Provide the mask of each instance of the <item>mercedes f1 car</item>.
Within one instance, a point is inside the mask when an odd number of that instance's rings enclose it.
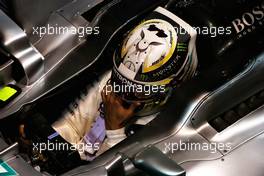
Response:
[[[72,175],[130,176],[134,175],[195,176],[215,175],[220,176],[264,176],[264,170],[264,48],[264,0],[44,0],[0,0],[0,175],[6,176],[11,175]],[[81,161],[76,151],[68,152],[51,150],[44,153],[32,153],[32,148],[25,147],[19,136],[19,125],[27,123],[33,140],[39,142],[45,140],[54,141],[48,139],[51,130],[51,124],[57,120],[61,114],[85,89],[90,84],[112,67],[112,59],[115,48],[120,44],[121,37],[142,21],[159,6],[166,9],[193,27],[197,32],[196,46],[199,63],[195,77],[175,90],[166,106],[155,119],[145,126],[127,128],[128,137],[120,143],[90,162]],[[58,27],[75,29],[75,34],[67,32],[63,33],[55,33]],[[65,140],[62,138],[56,138],[56,142]],[[89,29],[82,33],[78,29]],[[40,115],[45,118],[31,118]],[[42,124],[36,128],[34,124]]]

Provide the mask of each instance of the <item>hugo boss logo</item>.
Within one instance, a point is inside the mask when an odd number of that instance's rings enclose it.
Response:
[[[249,33],[256,29],[256,25],[260,26],[264,25],[264,0],[261,4],[256,6],[250,10],[244,13],[243,13],[241,17],[236,19],[232,21],[232,23],[236,31],[240,38],[241,37]]]

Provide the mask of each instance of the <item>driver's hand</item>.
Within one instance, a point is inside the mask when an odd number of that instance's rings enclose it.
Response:
[[[106,129],[109,130],[114,130],[122,128],[125,126],[124,122],[128,120],[135,115],[135,110],[140,104],[139,102],[135,102],[133,103],[128,107],[127,108],[122,105],[122,100],[118,97],[112,92],[110,92],[106,91],[106,86],[101,93],[101,94],[104,105],[105,117],[105,121]]]

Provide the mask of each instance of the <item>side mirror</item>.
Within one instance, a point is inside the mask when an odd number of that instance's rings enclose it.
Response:
[[[133,163],[136,168],[139,169],[149,175],[154,176],[152,175],[159,176],[185,176],[186,174],[185,170],[174,161],[169,158],[158,149],[155,147],[151,146],[140,152],[136,154],[133,160]]]
[[[118,153],[111,161],[107,163],[106,167],[105,167],[109,176],[122,175],[122,176],[129,175],[138,175],[140,172],[140,175],[149,176],[147,175],[156,176],[185,176],[186,174],[185,170],[174,161],[169,158],[158,149],[157,148],[153,146],[149,146],[149,147],[144,148],[138,152],[132,152],[132,155],[128,156],[124,153]]]

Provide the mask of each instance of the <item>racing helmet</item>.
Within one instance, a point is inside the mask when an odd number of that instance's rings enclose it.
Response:
[[[165,104],[173,89],[178,86],[184,81],[190,78],[194,75],[197,65],[197,57],[195,56],[195,45],[190,45],[191,40],[193,40],[192,36],[186,31],[186,35],[179,35],[173,25],[167,21],[162,19],[149,19],[140,24],[127,34],[123,42],[115,52],[113,58],[114,67],[113,68],[111,78],[111,83],[113,87],[114,93],[121,97],[126,102],[139,101],[141,105],[136,114],[138,116],[144,116],[153,114],[160,111],[160,108]]]

